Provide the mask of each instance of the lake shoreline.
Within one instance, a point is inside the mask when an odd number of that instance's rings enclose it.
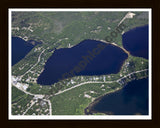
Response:
[[[45,69],[40,75],[38,79],[38,84],[45,85],[50,85],[55,83],[59,81],[57,80],[60,79],[68,78],[75,75],[78,76],[84,75],[85,76],[97,76],[111,74],[117,74],[120,70],[128,56],[123,50],[118,47],[111,44],[112,45],[107,45],[100,41],[92,40],[88,39],[81,42],[77,45],[71,48],[64,48],[57,50],[51,56],[47,61],[44,68]],[[63,63],[67,63],[65,64],[69,67],[61,65],[64,64]],[[94,52],[92,52],[96,50],[97,50],[98,54]],[[74,59],[76,61],[68,61]],[[54,75],[54,79],[50,76]],[[59,67],[58,63],[62,63],[61,64]],[[98,71],[95,74],[94,71]],[[100,48],[99,44],[101,44]],[[61,66],[61,68],[56,68],[60,67]],[[100,55],[99,56],[99,57],[96,56]],[[93,68],[97,67],[96,68],[96,69]]]
[[[94,105],[95,106],[98,102],[99,103],[100,100],[104,97],[110,94],[117,92],[121,90],[125,87],[127,86],[127,84],[135,80],[139,80],[146,79],[148,76],[144,77],[140,77],[139,79],[134,79],[126,83],[123,87],[110,91],[106,93],[101,96],[97,97],[98,98],[94,99],[95,100],[90,103],[89,104],[84,110],[84,114],[87,115],[93,115],[97,113],[100,113],[106,115],[113,115],[112,112],[105,111],[107,112],[103,111],[105,112],[100,112],[92,109]]]
[[[125,49],[125,48],[120,46],[113,42],[114,43],[110,43],[104,40],[100,40],[96,39],[96,41],[99,41],[106,44],[110,44],[120,48],[121,49],[126,53],[129,55],[130,55],[130,52]],[[93,40],[94,40],[94,39],[93,38]]]
[[[148,36],[149,38],[148,34],[149,28],[148,24],[145,25],[136,27],[126,32],[122,35],[122,44],[123,48],[127,50],[132,56],[138,57],[142,57],[146,59],[148,59],[148,48],[149,40]]]
[[[40,40],[39,42],[33,39],[28,39],[27,37],[27,39],[20,36],[12,36],[12,38],[19,38],[23,40],[29,44],[34,45],[32,46],[36,46],[38,44],[43,44],[42,40],[41,42]]]
[[[90,103],[89,102],[88,108],[87,106],[84,110],[85,115],[87,115],[91,114],[92,115],[94,113],[98,113],[100,112],[95,112],[92,110],[91,109],[94,105],[98,103],[104,96],[114,93],[122,89],[124,87],[120,88],[110,91],[106,93],[101,96],[97,97],[95,100]],[[106,114],[105,111],[104,114]],[[88,111],[89,109],[89,113]],[[101,113],[102,113],[102,112],[101,111]]]

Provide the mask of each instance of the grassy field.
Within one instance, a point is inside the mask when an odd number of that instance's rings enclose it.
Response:
[[[112,83],[114,84],[85,84],[81,86],[68,91],[63,93],[62,94],[51,97],[52,107],[53,110],[52,111],[53,115],[84,115],[84,110],[89,104],[90,103],[96,98],[103,95],[104,94],[111,91],[116,90],[114,89],[121,87],[116,83]]]

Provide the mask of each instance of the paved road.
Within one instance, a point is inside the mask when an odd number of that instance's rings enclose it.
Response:
[[[117,80],[117,82],[131,75],[135,73],[144,72],[142,71],[147,71],[149,69],[143,69],[145,70],[136,71],[124,76],[124,77],[121,78]]]
[[[43,52],[47,49],[44,49],[40,54],[36,63],[26,72],[22,75],[21,74],[21,78],[29,72],[32,70],[30,69],[33,69],[40,61],[42,53],[45,53]]]
[[[89,81],[87,82],[81,83],[72,87],[59,92],[54,95],[58,95],[65,92],[77,87],[78,87],[85,84],[92,83],[112,83],[116,81],[110,81],[104,82],[98,81],[100,82],[96,81],[95,82],[93,81]]]
[[[77,87],[78,87],[85,84],[92,83],[109,83],[118,82],[123,79],[126,78],[126,77],[131,75],[132,74],[142,72],[147,70],[149,69],[143,69],[145,70],[136,71],[124,76],[124,77],[121,78],[117,80],[113,81],[99,82],[97,81],[93,82],[95,81],[90,81],[82,83],[79,84],[72,87],[59,92],[54,95],[58,95],[65,92]]]
[[[72,87],[59,92],[54,95],[58,95],[70,90],[77,87],[81,86],[85,84],[92,83],[109,83],[118,82],[123,79],[133,74],[138,73],[145,71],[149,70],[148,69],[144,69],[144,70],[137,71],[130,73],[127,75],[126,75],[123,77],[117,80],[113,81],[108,81],[104,82],[98,81],[100,82],[96,81],[90,81],[82,83],[79,84]],[[43,99],[45,95],[37,94],[33,94],[29,92],[27,92],[27,91],[17,87],[18,86],[12,85],[14,86],[25,93],[31,95],[35,97],[40,97],[38,98],[45,100],[43,101],[47,101],[49,105],[49,110],[51,116],[52,114],[52,105],[50,100],[44,99]],[[31,107],[28,107],[24,113],[22,114],[24,114],[34,105],[34,101],[30,106]]]
[[[25,115],[30,108],[36,103],[34,102],[32,102],[30,106],[27,108],[25,112],[23,112],[23,115]]]

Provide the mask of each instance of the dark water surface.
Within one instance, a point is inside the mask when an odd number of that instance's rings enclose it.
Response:
[[[31,50],[34,46],[32,44],[28,43],[22,39],[18,37],[12,37],[12,66],[17,63],[27,55]]]
[[[123,47],[128,51],[132,54],[130,55],[141,57],[148,59],[148,47],[149,43],[148,45],[149,40],[147,39],[149,39],[148,34],[148,27],[149,29],[148,25],[144,25],[146,26],[137,27],[123,34],[122,39],[123,43]]]
[[[81,71],[80,72],[75,74],[76,75],[100,75],[105,74],[118,73],[125,59],[127,59],[128,55],[121,49],[120,48],[109,44],[109,45],[106,44],[99,41],[91,40],[84,40],[77,45],[71,48],[63,48],[55,51],[52,56],[48,59],[44,68],[44,70],[40,75],[37,81],[38,84],[45,85],[49,85],[53,84],[59,80],[60,79],[61,79],[63,74],[66,73],[70,72],[74,67],[78,65],[81,60],[83,60],[82,56],[87,56],[89,55],[88,51],[92,51],[94,49],[100,44],[105,45],[105,48],[97,55],[92,59],[94,60],[90,60],[86,67]]]
[[[135,80],[131,82],[130,82],[121,90],[111,94],[105,96],[95,105],[91,108],[91,112],[99,112],[112,113],[116,115],[125,115],[140,114],[147,115],[148,113],[148,77],[147,79]],[[148,34],[148,25],[146,25],[144,26],[138,27],[131,30],[123,34],[122,38],[123,42],[123,47],[131,53],[131,55],[141,57],[148,59]]]
[[[92,107],[91,111],[96,112],[110,112],[115,115],[130,115],[137,114],[148,115],[148,78],[144,79],[136,80],[130,82],[122,89],[121,90],[114,93],[109,94],[104,96],[97,104]]]

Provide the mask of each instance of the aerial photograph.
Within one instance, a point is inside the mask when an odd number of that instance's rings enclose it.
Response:
[[[150,83],[150,50],[150,38],[149,34],[150,28],[150,11],[146,10],[132,10],[128,9],[124,10],[90,9],[91,10],[79,9],[47,9],[9,9],[9,31],[10,60],[9,93],[9,114],[11,118],[22,119],[23,117],[36,118],[46,118],[51,119],[58,118],[65,119],[69,116],[74,119],[97,117],[98,119],[112,117],[124,116],[126,119],[128,115],[134,118],[150,115]]]

